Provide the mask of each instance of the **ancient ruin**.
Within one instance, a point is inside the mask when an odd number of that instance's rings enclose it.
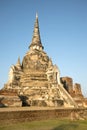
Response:
[[[83,96],[81,91],[81,87],[79,84],[75,84],[74,89],[73,86],[73,81],[71,78],[67,77],[63,78],[65,77],[60,78],[60,72],[58,67],[52,63],[52,61],[44,50],[44,48],[41,42],[39,27],[38,17],[36,14],[36,17],[33,34],[32,41],[30,45],[29,46],[29,50],[25,55],[21,64],[20,59],[19,57],[16,65],[12,65],[9,72],[9,79],[8,81],[0,91],[0,106],[35,106],[62,107],[69,107],[78,108],[78,106],[82,106],[80,107],[86,106],[84,100],[85,102],[84,96]],[[79,98],[79,102],[78,100]]]

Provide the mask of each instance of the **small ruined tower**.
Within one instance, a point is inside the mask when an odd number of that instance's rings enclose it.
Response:
[[[18,57],[18,62],[17,60],[16,66],[20,71],[21,67],[20,57]]]

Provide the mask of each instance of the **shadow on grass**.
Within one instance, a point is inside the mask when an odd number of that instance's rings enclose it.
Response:
[[[57,127],[51,130],[76,130],[78,128],[78,124],[64,124],[60,125]]]

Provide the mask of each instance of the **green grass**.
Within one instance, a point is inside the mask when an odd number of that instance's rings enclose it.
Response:
[[[38,121],[29,122],[21,123],[11,124],[3,125],[5,124],[1,125],[0,126],[0,130],[87,130],[87,120],[81,121],[76,121],[64,120],[54,119],[56,120],[52,120]]]

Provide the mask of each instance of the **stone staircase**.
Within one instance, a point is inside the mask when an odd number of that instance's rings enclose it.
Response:
[[[70,95],[69,93],[68,95],[68,93],[64,88],[62,84],[59,84],[58,86],[60,93],[60,95],[63,99],[66,107],[73,107],[78,108],[78,106]]]

